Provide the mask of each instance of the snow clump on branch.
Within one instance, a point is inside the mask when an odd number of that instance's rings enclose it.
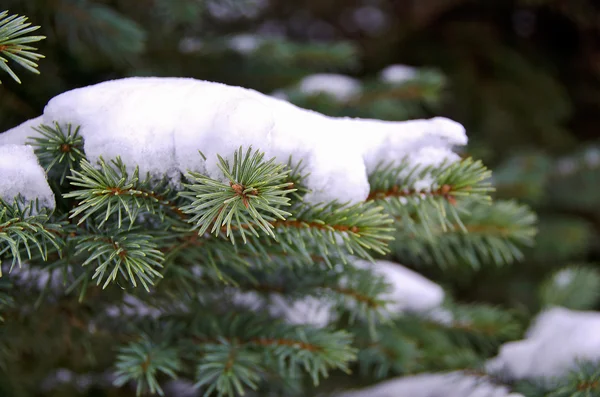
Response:
[[[310,203],[337,201],[355,203],[364,201],[369,193],[368,175],[381,162],[400,162],[405,156],[413,167],[426,160],[427,164],[457,161],[459,157],[452,150],[454,146],[467,144],[464,126],[445,118],[397,122],[363,119],[329,117],[249,89],[187,78],[136,77],[110,81],[65,92],[50,100],[42,116],[28,121],[0,135],[0,145],[14,143],[24,145],[28,137],[38,135],[32,128],[41,124],[78,125],[84,141],[84,150],[91,163],[95,164],[101,156],[107,160],[120,156],[131,171],[138,165],[142,176],[148,173],[157,178],[168,177],[176,187],[180,182],[181,176],[189,170],[203,173],[211,178],[224,179],[218,165],[217,154],[230,159],[237,148],[251,146],[264,152],[267,158],[275,157],[281,162],[302,160],[309,174],[306,183],[311,192],[304,199]],[[437,158],[431,159],[428,153],[436,153]],[[199,151],[207,157],[205,161]]]

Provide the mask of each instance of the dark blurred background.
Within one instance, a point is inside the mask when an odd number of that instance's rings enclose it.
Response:
[[[22,86],[4,77],[0,90],[0,132],[40,113],[49,98],[70,89],[125,76],[186,76],[253,88],[269,94],[277,90],[295,103],[330,114],[395,119],[445,115],[464,123],[470,137],[468,152],[494,169],[499,198],[514,197],[533,206],[540,216],[538,243],[519,264],[501,268],[460,267],[450,272],[431,266],[420,271],[453,288],[459,299],[484,300],[537,310],[539,284],[568,265],[594,266],[599,256],[597,239],[600,228],[599,184],[600,150],[596,147],[600,122],[600,3],[588,0],[171,0],[2,0],[2,9],[28,16],[48,38],[38,48],[47,57],[40,62],[41,76],[22,73]],[[327,95],[309,93],[294,88],[300,79],[313,73],[341,73],[363,81],[364,95],[348,103]],[[410,65],[419,72],[415,77],[384,90],[377,75],[391,64]]]

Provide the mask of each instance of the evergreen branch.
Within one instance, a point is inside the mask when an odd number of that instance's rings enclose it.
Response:
[[[400,258],[405,258],[412,262],[422,262],[430,265],[447,266],[467,265],[474,268],[480,267],[482,263],[508,264],[521,259],[523,255],[520,248],[533,245],[533,239],[536,233],[536,215],[526,206],[517,204],[513,201],[498,201],[490,205],[476,202],[466,201],[462,206],[465,214],[460,224],[451,224],[445,228],[429,229],[429,234],[418,227],[400,231],[392,248]]]
[[[261,374],[274,372],[285,378],[303,371],[307,372],[315,384],[332,369],[348,370],[348,363],[355,359],[356,350],[350,346],[351,338],[347,332],[315,329],[284,324],[249,313],[238,313],[208,322],[203,318],[194,323],[192,332],[194,344],[201,354],[197,375],[197,382],[201,385],[210,384],[211,390],[215,390],[221,395],[231,396],[231,390],[238,392],[244,389],[244,384],[251,388]]]
[[[304,172],[305,168],[301,160],[295,164],[291,156],[288,161],[287,167],[290,171],[287,180],[289,184],[289,189],[293,188],[294,189],[291,194],[295,201],[299,203],[302,202],[304,195],[310,191],[305,187],[304,180],[310,175]]]
[[[309,260],[315,251],[329,263],[329,257],[333,254],[342,259],[347,256],[346,252],[368,260],[372,257],[367,250],[372,250],[380,254],[384,254],[388,251],[387,244],[393,238],[388,234],[394,230],[389,225],[394,221],[383,212],[383,207],[379,206],[374,203],[361,203],[350,206],[333,202],[326,204],[311,206],[306,205],[298,208],[296,213],[288,219],[274,222],[279,242],[285,251],[295,252]]]
[[[466,305],[450,305],[445,308],[448,312],[448,317],[452,318],[448,322],[426,321],[424,322],[427,326],[447,331],[447,335],[456,344],[460,346],[473,348],[491,354],[497,349],[500,343],[507,341],[516,339],[522,332],[521,327],[514,314],[510,312],[493,306],[480,304],[472,305]]]
[[[417,225],[422,225],[427,235],[432,236],[431,228],[435,226],[441,227],[445,231],[453,222],[457,224],[464,230],[457,208],[458,202],[468,198],[473,201],[490,201],[489,194],[493,189],[488,181],[492,173],[480,162],[468,158],[462,161],[436,166],[418,166],[410,167],[406,159],[398,166],[391,164],[379,166],[369,177],[371,191],[368,197],[367,201],[375,201],[385,206],[386,210],[401,222],[401,227],[417,232]]]
[[[86,157],[83,151],[83,139],[79,134],[79,126],[72,130],[72,125],[67,125],[65,132],[61,126],[55,122],[54,127],[43,124],[33,129],[41,134],[41,137],[34,137],[29,144],[34,147],[37,156],[41,164],[49,175],[55,166],[59,165],[60,183],[61,185],[65,178],[70,171],[78,168],[79,163]]]
[[[116,280],[119,275],[129,281],[136,288],[138,279],[145,289],[149,291],[149,285],[153,285],[155,278],[161,278],[162,274],[157,269],[163,266],[163,254],[159,251],[151,235],[139,234],[134,230],[125,231],[117,229],[107,231],[106,235],[102,235],[100,231],[95,231],[92,235],[79,237],[76,256],[86,251],[92,253],[81,266],[88,265],[95,261],[97,265],[92,279],[97,279],[97,286],[104,282],[102,288],[106,288],[109,283]]]
[[[600,272],[596,269],[591,267],[573,266],[564,268],[548,277],[540,287],[540,298],[542,305],[547,307],[556,306],[560,306],[576,310],[586,310],[593,309],[600,299]]]
[[[223,283],[237,285],[241,280],[250,278],[249,270],[251,266],[266,266],[272,262],[268,256],[253,246],[252,242],[241,247],[238,245],[232,246],[230,242],[224,238],[201,238],[194,232],[187,231],[179,233],[170,229],[168,235],[169,243],[161,250],[165,255],[165,271],[177,274],[176,281],[181,282],[183,287],[187,287],[191,291],[195,289],[199,283],[205,282],[209,279],[215,281],[222,285]],[[202,279],[191,269],[197,269],[202,272]]]
[[[0,322],[3,322],[5,320],[3,314],[6,309],[15,307],[15,301],[9,292],[12,286],[5,280],[0,280]]]
[[[268,59],[270,66],[277,65],[279,68],[286,67],[305,71],[306,69],[318,71],[334,68],[347,68],[355,66],[358,59],[358,54],[357,47],[353,44],[349,42],[321,43],[296,43],[288,40],[277,38],[273,38],[264,41],[255,53],[256,59],[263,60]]]
[[[10,59],[32,73],[39,74],[35,61],[45,57],[35,52],[37,49],[26,44],[40,41],[46,38],[44,36],[25,36],[41,27],[37,26],[31,26],[31,23],[27,23],[27,17],[14,15],[8,16],[8,11],[2,11],[0,14],[0,69],[8,73],[16,82],[20,84],[20,80],[14,72],[8,65]]]
[[[364,269],[355,268],[351,265],[330,267],[323,263],[318,263],[312,266],[301,264],[297,266],[289,266],[284,263],[274,269],[253,269],[248,279],[235,286],[242,292],[253,291],[262,294],[279,297],[290,301],[290,308],[296,300],[301,301],[309,296],[317,297],[327,305],[331,304],[331,312],[332,318],[336,311],[348,313],[350,322],[354,322],[356,318],[367,321],[371,329],[373,337],[376,333],[374,327],[377,319],[381,319],[386,311],[389,301],[383,299],[382,295],[388,292],[391,287],[382,277]],[[288,314],[285,308],[280,314]]]
[[[189,172],[188,177],[194,183],[183,185],[189,190],[180,192],[181,196],[193,202],[183,208],[183,212],[192,215],[189,222],[194,224],[194,229],[198,229],[198,234],[202,235],[208,231],[218,236],[223,228],[226,235],[235,244],[233,228],[239,231],[244,242],[248,242],[246,235],[248,231],[258,237],[257,227],[270,237],[275,237],[272,222],[278,219],[283,220],[291,214],[280,209],[281,206],[289,206],[290,199],[286,196],[294,191],[286,180],[290,171],[284,169],[283,165],[276,164],[274,158],[268,161],[263,160],[264,154],[249,147],[244,156],[241,148],[234,154],[233,165],[219,156],[219,167],[229,181],[228,184],[207,177],[199,173]]]
[[[57,1],[56,6],[56,12],[54,16],[56,21],[57,33],[64,38],[73,53],[91,54],[90,49],[99,51],[114,62],[118,63],[129,60],[135,55],[142,53],[145,48],[147,33],[142,26],[132,19],[116,11],[107,5],[89,1]]]
[[[176,350],[153,342],[147,337],[143,337],[140,341],[133,342],[119,350],[116,367],[117,367],[116,378],[113,383],[117,386],[121,386],[131,381],[136,382],[136,395],[140,396],[147,390],[153,394],[164,395],[163,391],[159,384],[157,377],[160,374],[165,374],[172,378],[176,378],[176,371],[181,370],[181,364]]]
[[[197,381],[195,387],[201,387],[206,386],[205,397],[211,396],[216,391],[219,396],[227,396],[244,395],[246,387],[256,391],[261,377],[261,358],[260,354],[239,347],[223,339],[222,344],[214,345],[205,345],[203,358],[201,362],[197,367],[196,376]]]
[[[514,387],[514,391],[527,396],[540,397],[578,397],[597,396],[600,392],[600,364],[596,361],[579,360],[573,369],[569,370],[564,376],[547,379],[524,380],[517,382]]]
[[[96,169],[86,159],[80,162],[80,170],[72,170],[72,175],[66,178],[71,179],[70,185],[82,188],[62,195],[66,198],[74,198],[79,202],[78,206],[71,211],[70,219],[82,215],[77,224],[81,224],[92,215],[100,228],[113,216],[117,216],[117,227],[121,227],[124,214],[129,218],[131,228],[142,210],[152,214],[157,214],[163,220],[165,210],[171,211],[181,217],[185,217],[173,200],[167,197],[172,192],[166,186],[165,180],[157,184],[157,188],[162,189],[162,193],[155,192],[151,185],[149,176],[144,180],[140,182],[138,166],[130,176],[123,162],[119,157],[109,163],[105,162],[101,157],[99,161],[100,169]]]
[[[21,252],[24,250],[30,260],[34,254],[31,248],[36,247],[43,259],[47,258],[48,248],[53,247],[59,251],[61,242],[59,238],[62,227],[59,223],[51,223],[49,212],[45,209],[38,209],[38,202],[32,202],[26,206],[20,197],[17,197],[12,205],[0,198],[0,258],[7,254],[12,260],[11,270],[17,262],[20,265],[22,261]]]

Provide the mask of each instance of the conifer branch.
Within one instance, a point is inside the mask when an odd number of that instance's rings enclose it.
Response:
[[[240,386],[250,380],[246,385],[251,387],[261,373],[274,372],[283,378],[292,373],[307,372],[316,386],[320,377],[327,376],[330,369],[349,370],[348,364],[355,359],[356,350],[350,346],[351,335],[344,331],[330,331],[289,325],[278,323],[276,327],[269,326],[269,321],[244,314],[239,314],[234,318],[227,316],[215,329],[195,330],[193,339],[196,346],[204,352],[207,347],[209,356],[203,355],[199,364],[196,381],[201,385],[208,384],[215,385],[220,383],[224,388],[212,387],[221,395],[232,396],[231,391],[240,392],[230,387],[236,384]],[[226,371],[236,366],[236,372]],[[214,371],[205,371],[211,367]]]
[[[73,129],[71,125],[66,125],[66,132],[56,121],[53,126],[43,124],[34,128],[42,137],[33,137],[29,143],[33,146],[40,163],[49,175],[55,166],[59,166],[60,184],[62,184],[66,176],[71,170],[79,168],[79,164],[85,157],[83,150],[83,139],[79,134],[79,126]]]
[[[445,267],[466,265],[477,269],[483,263],[493,263],[500,265],[512,263],[522,258],[522,247],[531,246],[537,232],[536,225],[536,215],[526,206],[520,205],[512,201],[497,201],[491,204],[475,202],[468,200],[463,202],[460,208],[463,212],[461,224],[448,223],[445,229],[440,227],[425,229],[425,225],[411,225],[409,229],[400,228],[392,248],[399,256],[415,263],[423,263]]]
[[[117,386],[121,386],[131,381],[136,381],[136,395],[141,396],[146,390],[153,394],[165,395],[156,377],[160,374],[164,374],[172,378],[177,378],[176,372],[181,369],[181,364],[176,350],[153,342],[145,335],[140,341],[134,342],[120,349],[117,358],[117,365],[116,378],[113,383]]]
[[[0,198],[0,259],[6,255],[12,260],[11,270],[17,262],[20,265],[22,261],[22,252],[24,251],[30,260],[34,254],[32,249],[35,247],[43,259],[47,258],[48,250],[51,246],[56,249],[60,249],[60,235],[62,227],[61,223],[52,223],[50,219],[50,213],[45,209],[40,209],[37,202],[32,202],[26,205],[21,197],[17,197],[12,205]]]
[[[388,212],[401,221],[402,227],[416,232],[419,225],[423,226],[422,230],[431,236],[431,228],[436,226],[440,227],[445,231],[452,223],[456,223],[464,230],[457,204],[468,197],[471,201],[490,202],[489,194],[493,189],[489,181],[491,173],[481,162],[468,158],[459,162],[435,166],[415,166],[411,168],[406,160],[397,166],[391,164],[381,165],[369,176],[371,191],[367,200],[377,202],[384,206]],[[422,181],[429,181],[426,185]]]
[[[291,214],[280,209],[281,206],[290,206],[290,199],[286,196],[294,191],[286,180],[289,173],[282,165],[275,163],[275,159],[264,161],[264,154],[249,148],[244,155],[241,147],[234,155],[233,164],[219,156],[219,167],[229,183],[217,181],[195,172],[188,173],[188,178],[194,183],[183,185],[189,190],[180,192],[181,196],[192,202],[182,208],[183,212],[192,215],[189,222],[194,224],[194,229],[198,229],[198,234],[203,235],[206,231],[218,235],[224,227],[226,236],[235,244],[233,227],[239,232],[244,242],[247,242],[247,232],[259,236],[256,227],[271,237],[275,237],[272,222],[278,219],[284,220]]]
[[[388,250],[387,243],[393,238],[388,234],[393,230],[389,225],[394,221],[383,212],[383,207],[370,203],[362,203],[350,206],[334,202],[326,204],[313,206],[306,205],[297,208],[296,213],[291,217],[283,221],[279,221],[275,224],[278,235],[278,239],[284,250],[297,253],[305,257],[310,257],[310,250],[314,250],[327,261],[330,256],[334,255],[343,259],[349,254],[368,259],[372,258],[368,250],[384,255]]]
[[[157,215],[163,220],[166,211],[171,211],[181,217],[186,217],[173,200],[168,197],[171,192],[164,181],[157,183],[153,189],[149,176],[144,180],[140,180],[139,173],[139,167],[135,168],[133,174],[129,175],[126,166],[119,157],[107,164],[101,157],[99,161],[100,169],[94,167],[85,159],[80,162],[80,170],[72,170],[72,175],[67,177],[71,185],[82,188],[62,195],[66,198],[73,198],[79,203],[71,212],[70,218],[81,216],[78,221],[79,225],[92,216],[100,228],[111,218],[116,215],[117,227],[121,227],[124,215],[129,219],[129,227],[132,227],[141,211]],[[157,193],[154,189],[161,189],[162,193]]]
[[[136,288],[138,279],[145,289],[149,291],[149,285],[153,285],[155,279],[163,276],[157,269],[162,267],[163,255],[158,249],[151,236],[139,233],[134,230],[125,231],[118,230],[108,230],[105,234],[97,230],[89,236],[83,236],[78,239],[76,256],[86,251],[92,254],[82,263],[83,267],[96,261],[97,265],[92,279],[97,279],[98,286],[104,281],[103,288],[107,287],[110,282],[116,280],[119,275],[128,281]]]
[[[32,73],[39,74],[36,61],[45,57],[35,52],[37,49],[28,45],[30,43],[37,42],[45,39],[45,36],[25,36],[41,27],[37,26],[31,26],[31,23],[26,22],[28,17],[13,15],[9,16],[7,10],[0,12],[0,69],[8,73],[17,83],[22,83],[13,70],[7,65],[10,59]]]

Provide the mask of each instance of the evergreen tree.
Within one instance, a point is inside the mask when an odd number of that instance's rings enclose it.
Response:
[[[57,200],[53,213],[21,197],[3,197],[2,256],[15,269],[3,278],[3,374],[0,383],[6,395],[71,395],[99,390],[106,395],[129,395],[127,389],[114,388],[131,382],[139,392],[162,392],[170,376],[196,383],[198,393],[230,395],[245,393],[293,395],[328,394],[398,375],[470,369],[479,374],[503,342],[518,339],[532,314],[488,305],[456,303],[449,297],[437,310],[398,309],[397,284],[390,275],[361,261],[389,259],[417,269],[460,295],[475,280],[488,287],[487,277],[514,276],[514,267],[495,267],[524,260],[520,249],[532,243],[534,216],[528,208],[509,200],[516,195],[542,211],[542,234],[549,229],[548,242],[528,255],[526,272],[540,274],[531,263],[553,260],[558,268],[590,247],[581,243],[581,230],[593,237],[587,223],[574,221],[580,208],[554,181],[557,174],[546,156],[508,161],[493,178],[501,193],[490,205],[489,171],[468,157],[457,163],[419,170],[408,164],[383,164],[369,176],[370,192],[366,202],[352,207],[334,203],[315,207],[304,202],[306,174],[283,158],[269,164],[259,147],[220,165],[230,181],[224,185],[201,174],[191,174],[179,190],[130,170],[118,159],[106,159],[99,168],[87,160],[79,126],[37,125],[30,141]],[[7,128],[31,115],[55,93],[118,75],[189,75],[256,88],[329,115],[405,120],[442,113],[448,83],[438,70],[394,66],[383,70],[379,77],[357,70],[361,53],[352,42],[296,42],[266,33],[279,30],[276,21],[266,20],[256,2],[155,2],[142,12],[125,4],[62,1],[42,5],[25,1],[9,3],[10,10],[25,11],[37,21],[48,21],[47,59],[41,64],[43,74],[52,69],[70,73],[27,86],[29,100],[18,98],[25,92],[5,83],[0,111]],[[588,267],[571,270],[567,282],[555,284],[561,273],[546,280],[538,297],[526,296],[534,309],[556,304],[582,310],[596,304],[597,273]],[[553,389],[566,395],[586,384],[593,385],[596,367],[591,363],[568,379]],[[575,180],[578,161],[560,161],[560,170],[570,169],[560,183],[584,183],[593,190],[594,171]],[[534,396],[549,392],[547,384],[527,383],[514,385],[493,377],[492,381]],[[233,200],[229,219],[219,218],[218,208],[205,205],[208,197]],[[554,244],[555,232],[571,225],[574,247]],[[266,35],[225,35],[258,24]],[[240,187],[258,189],[266,202],[254,203]],[[582,151],[584,169],[595,168],[593,151]],[[303,77],[323,70],[348,72],[361,79],[329,74]],[[544,209],[554,217],[563,204],[569,206],[557,223],[544,217]],[[304,23],[318,26],[318,19],[306,17]],[[347,370],[361,374],[358,379],[343,375]],[[427,172],[432,178],[425,187],[420,183]],[[28,43],[6,41],[0,36],[0,45]],[[569,252],[548,251],[548,246],[562,248]],[[593,207],[589,194],[579,196]],[[325,311],[326,327],[317,319]],[[513,172],[526,166],[527,174]]]

